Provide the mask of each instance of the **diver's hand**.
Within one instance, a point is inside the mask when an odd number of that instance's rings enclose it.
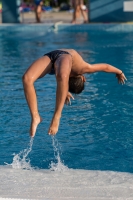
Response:
[[[70,104],[71,106],[71,97],[74,101],[74,98],[70,92],[69,91],[66,97],[65,104],[68,105]]]
[[[123,83],[124,85],[126,80],[127,82],[127,80],[123,72],[120,74],[116,74],[116,78],[118,79],[118,83],[123,85]]]

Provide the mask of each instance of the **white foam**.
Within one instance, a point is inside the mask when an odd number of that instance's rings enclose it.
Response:
[[[4,163],[9,166],[10,166],[15,169],[21,169],[34,170],[34,169],[30,164],[29,154],[32,150],[33,142],[33,138],[31,138],[29,144],[27,148],[21,151],[17,154],[14,153],[13,156],[14,154],[13,160],[11,164],[7,163]],[[66,167],[60,157],[61,151],[61,146],[58,141],[55,137],[55,136],[50,137],[52,138],[52,142],[54,154],[55,162],[51,161],[50,165],[49,166],[50,170],[53,171],[57,171],[59,172],[68,170],[67,165]]]
[[[57,171],[45,170],[30,170],[14,169],[8,166],[0,167],[0,199],[21,199],[56,200],[115,200],[133,200],[133,174],[127,173],[123,173],[108,171],[99,171],[79,170],[75,170],[71,169],[61,172]]]
[[[52,171],[56,171],[60,172],[68,170],[67,165],[66,167],[60,157],[61,151],[61,147],[58,141],[55,137],[56,136],[52,136],[52,143],[54,152],[54,156],[56,161],[55,163],[53,162],[51,162],[50,167],[51,172]]]
[[[12,154],[14,155],[13,160],[13,162],[11,164],[5,163],[7,165],[12,166],[12,168],[17,169],[26,169],[31,170],[33,169],[30,164],[30,158],[29,160],[28,156],[32,149],[33,143],[33,137],[32,139],[31,137],[30,142],[27,148],[19,152],[21,153],[17,154]]]

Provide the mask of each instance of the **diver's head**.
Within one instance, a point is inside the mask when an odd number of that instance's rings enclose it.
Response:
[[[83,75],[79,75],[77,76],[73,76],[69,78],[69,92],[77,94],[81,93],[84,89],[84,83],[86,80],[84,76]]]

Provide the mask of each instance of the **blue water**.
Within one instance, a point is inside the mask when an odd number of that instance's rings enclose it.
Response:
[[[24,96],[21,78],[26,69],[33,61],[41,56],[45,53],[52,50],[62,48],[74,48],[80,53],[87,62],[94,63],[98,63],[103,62],[111,64],[123,70],[128,80],[125,85],[118,85],[114,74],[109,74],[101,72],[85,76],[87,80],[85,89],[83,93],[76,96],[71,106],[65,106],[63,110],[59,131],[56,136],[56,138],[60,146],[60,158],[66,167],[76,169],[99,170],[109,170],[123,172],[133,172],[133,89],[133,34],[118,32],[116,33],[103,31],[73,32],[52,32],[45,34],[42,26],[42,31],[34,30],[34,33],[29,29],[25,31],[18,31],[15,27],[0,32],[0,165],[13,162],[14,154],[18,154],[22,151],[27,148],[30,142],[29,132],[30,124],[30,113]],[[47,134],[50,122],[54,111],[56,82],[54,76],[47,75],[47,76],[37,81],[35,84],[38,100],[39,111],[44,121],[39,126],[33,142],[32,149],[28,155],[30,166],[41,169],[48,169],[51,162],[55,162],[52,138]]]

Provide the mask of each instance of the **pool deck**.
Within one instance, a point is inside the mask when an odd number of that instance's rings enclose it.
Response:
[[[53,11],[49,12],[43,12],[41,16],[41,21],[42,25],[44,23],[55,23],[61,21],[64,23],[71,23],[72,19],[72,14],[73,16],[72,12],[66,11],[62,11],[58,12],[56,11]],[[29,12],[25,13],[21,13],[20,17],[22,25],[23,24],[36,23],[35,14],[34,12]],[[82,17],[78,19],[77,23],[79,23],[79,24],[83,23],[83,19]],[[2,23],[2,15],[0,12],[0,26]]]
[[[50,11],[42,12],[41,17],[41,21],[40,25],[41,24],[56,23],[62,21],[62,23],[69,23],[69,24],[71,23],[73,14],[72,11],[62,11],[52,10],[54,11]],[[32,23],[36,24],[35,13],[33,12],[24,12],[26,13],[21,13],[20,18],[22,24],[32,24]],[[77,19],[77,24],[83,24],[83,18],[81,15],[81,17]],[[2,13],[0,13],[0,25],[2,25]],[[132,24],[133,26],[133,22],[128,22],[126,23],[123,24]],[[90,24],[94,24],[92,23],[87,23]],[[116,24],[120,24],[122,23],[118,23]],[[100,23],[95,23],[98,24]],[[105,24],[107,23],[102,23]],[[110,22],[109,24],[111,24]]]

